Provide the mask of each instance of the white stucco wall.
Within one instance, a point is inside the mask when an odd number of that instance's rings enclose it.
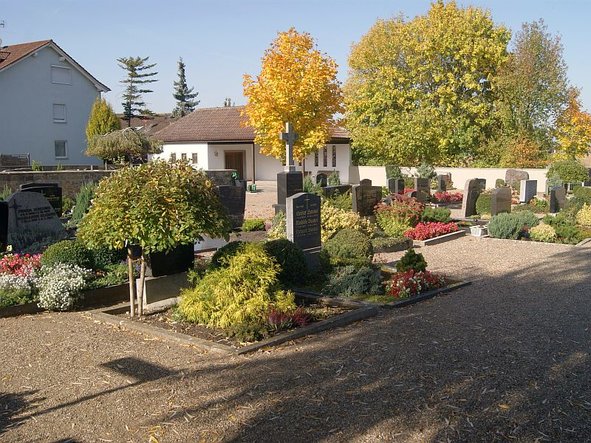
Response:
[[[30,153],[32,159],[44,165],[69,164],[102,164],[101,160],[83,155],[86,148],[85,129],[92,105],[99,93],[94,85],[74,67],[66,61],[59,61],[60,55],[48,46],[38,51],[37,56],[29,56],[0,72],[0,152],[7,154],[15,153],[20,154]],[[51,83],[51,65],[71,68],[71,85]],[[55,123],[53,117],[53,104],[66,104],[66,123]],[[54,140],[67,140],[67,158],[56,159]]]
[[[150,158],[159,158],[167,161],[170,160],[171,154],[175,153],[178,160],[182,158],[183,153],[187,154],[187,160],[192,163],[192,154],[197,152],[197,163],[192,165],[197,169],[214,169],[209,166],[208,153],[208,147],[206,143],[167,143],[163,145],[163,152],[160,154],[155,154]]]

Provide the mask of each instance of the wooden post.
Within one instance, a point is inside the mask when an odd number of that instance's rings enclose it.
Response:
[[[128,276],[129,280],[130,302],[130,317],[135,317],[135,308],[136,290],[135,279],[133,269],[133,261],[131,257],[132,253],[130,247],[128,250],[128,255],[127,259],[128,263]]]
[[[143,253],[140,259],[140,279],[138,295],[137,297],[138,301],[138,316],[143,316],[143,303],[144,291],[145,277],[146,265]]]

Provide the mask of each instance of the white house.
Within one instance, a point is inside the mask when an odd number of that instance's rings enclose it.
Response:
[[[85,156],[86,142],[85,129],[93,103],[100,93],[110,91],[51,40],[33,42],[0,47],[0,154],[29,154],[31,160],[46,165],[63,165],[100,164],[100,159]]]
[[[154,137],[164,142],[163,152],[155,157],[166,159],[185,159],[191,162],[195,167],[207,170],[218,169],[236,169],[241,177],[250,181],[257,180],[276,180],[277,173],[285,168],[278,159],[260,153],[260,147],[254,143],[254,133],[252,127],[242,125],[245,118],[241,117],[242,106],[232,107],[208,108],[198,109],[155,133]],[[341,181],[346,184],[349,180],[349,168],[351,161],[350,139],[344,129],[334,128],[330,142],[323,148],[306,158],[305,170],[314,176],[319,172],[331,173],[338,170]]]

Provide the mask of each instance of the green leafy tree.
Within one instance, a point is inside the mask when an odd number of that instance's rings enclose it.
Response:
[[[91,208],[81,221],[78,230],[78,237],[91,249],[106,247],[117,250],[128,247],[128,266],[129,270],[131,311],[133,316],[135,300],[135,281],[132,264],[133,250],[132,246],[139,246],[141,250],[140,288],[143,288],[143,279],[145,275],[145,260],[146,254],[159,251],[167,251],[180,244],[190,244],[206,235],[213,237],[227,237],[231,229],[231,224],[219,200],[212,183],[202,171],[197,171],[185,162],[170,163],[163,161],[154,161],[135,167],[127,167],[119,170],[109,177],[101,181],[96,189]],[[140,316],[142,309],[141,304],[142,294],[138,294]]]
[[[174,91],[173,96],[177,102],[176,106],[172,113],[172,117],[182,117],[192,112],[199,103],[199,100],[194,100],[197,96],[199,92],[193,92],[194,88],[193,87],[189,88],[187,84],[185,72],[186,67],[181,57],[179,58],[178,65],[178,81],[174,81]]]
[[[427,14],[407,22],[402,16],[389,20],[379,20],[359,42],[353,46],[349,59],[350,75],[345,87],[346,123],[350,131],[357,157],[363,162],[369,159],[378,159],[384,164],[399,164],[418,165],[422,160],[434,164],[462,165],[471,163],[478,154],[482,140],[487,137],[492,128],[493,88],[492,80],[507,57],[507,44],[510,38],[510,32],[502,26],[495,26],[489,13],[475,7],[459,8],[454,1],[447,3],[440,0],[433,3]]]
[[[153,91],[145,86],[158,80],[152,77],[158,74],[149,70],[154,68],[157,64],[146,64],[149,57],[122,57],[117,59],[120,67],[126,71],[127,77],[119,82],[125,86],[122,105],[124,117],[128,123],[128,127],[131,126],[131,118],[154,114],[147,108],[142,96]]]
[[[103,98],[97,97],[93,105],[86,128],[86,134],[87,140],[91,140],[95,135],[103,135],[119,129],[121,128],[120,121],[113,110],[110,104]]]
[[[146,155],[151,154],[162,153],[162,142],[138,130],[129,127],[120,130],[111,132],[103,135],[96,135],[89,140],[87,149],[85,153],[88,156],[95,156],[107,161],[122,163],[131,163],[138,160],[143,161]]]

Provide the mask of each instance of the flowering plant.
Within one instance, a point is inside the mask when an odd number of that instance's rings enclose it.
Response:
[[[40,262],[41,254],[36,254],[32,255],[28,254],[5,254],[0,260],[0,274],[7,274],[25,277],[33,276],[35,273],[41,266]]]
[[[459,229],[456,223],[452,222],[448,223],[436,222],[423,222],[418,224],[417,224],[415,228],[411,228],[404,233],[405,236],[414,240],[425,240],[446,234],[457,231]]]
[[[375,207],[375,212],[378,219],[381,217],[389,218],[408,225],[413,226],[420,220],[420,217],[424,209],[424,204],[420,202],[415,198],[397,194],[392,194],[392,199],[390,204],[380,203]]]
[[[432,197],[435,203],[454,203],[461,202],[463,198],[463,193],[450,193],[445,191],[443,192],[435,192]]]
[[[33,300],[35,296],[36,290],[35,284],[36,280],[34,276],[22,276],[11,274],[0,274],[0,307],[2,307],[26,303]]]
[[[386,290],[387,294],[397,299],[401,299],[411,297],[432,289],[444,287],[446,284],[445,278],[439,275],[426,271],[416,271],[412,269],[402,272],[397,272],[393,275],[391,280],[387,283]]]
[[[89,271],[74,264],[59,263],[42,269],[42,275],[39,279],[38,285],[39,289],[39,306],[45,309],[52,310],[67,310],[73,308],[79,299],[81,291],[86,288],[89,275]]]

